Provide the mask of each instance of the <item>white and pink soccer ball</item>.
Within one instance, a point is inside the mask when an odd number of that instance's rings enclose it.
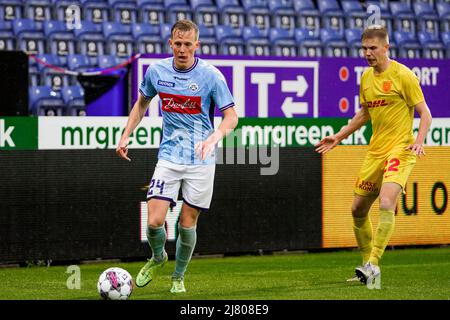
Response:
[[[117,267],[113,267],[104,271],[100,276],[98,280],[97,287],[99,293],[102,298],[106,300],[125,300],[129,298],[132,292],[133,288],[133,280],[130,274],[125,270],[121,268]]]

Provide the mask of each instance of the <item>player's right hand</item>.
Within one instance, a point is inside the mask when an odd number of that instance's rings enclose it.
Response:
[[[127,156],[128,152],[128,145],[129,139],[127,138],[125,139],[121,139],[116,149],[116,152],[118,156],[128,161],[131,161],[131,159]]]
[[[314,150],[317,152],[323,154],[329,151],[335,147],[339,142],[335,135],[330,135],[332,136],[327,136],[323,138],[320,142],[315,145],[316,149]]]

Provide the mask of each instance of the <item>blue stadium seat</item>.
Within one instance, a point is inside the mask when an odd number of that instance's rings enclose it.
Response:
[[[323,44],[324,50],[324,55],[328,57],[348,57],[348,52],[347,43],[344,38],[337,30],[330,28],[322,28],[320,32],[320,37]]]
[[[166,22],[165,17],[165,9],[163,0],[138,0],[137,3],[138,10],[140,14],[140,21],[143,23],[147,23],[153,25],[158,25]]]
[[[48,65],[40,63],[37,64],[37,68],[40,74],[41,85],[45,85],[50,87],[54,90],[57,91],[61,90],[62,86],[69,85],[69,77],[65,74],[58,70],[53,69],[50,65],[55,66],[61,68],[64,66],[57,55],[49,54],[40,54],[35,56]]]
[[[414,12],[415,12],[418,26],[418,30],[427,32],[435,34],[437,37],[439,34],[439,17],[437,13],[429,3],[417,1],[413,4]]]
[[[16,47],[18,50],[22,50],[27,52],[33,54],[41,53],[45,51],[45,39],[44,35],[42,31],[37,31],[35,23],[32,19],[17,19],[13,21],[13,31],[15,36],[17,40]]]
[[[28,64],[29,82],[29,86],[36,86],[40,85],[40,73],[39,73],[36,60],[34,58],[30,57],[28,60]]]
[[[294,9],[293,0],[269,0],[268,4],[270,12],[272,13],[272,26],[278,28],[289,29],[293,30],[296,26],[296,15]],[[293,35],[293,31],[291,32]]]
[[[322,24],[325,29],[333,29],[343,37],[345,28],[344,23],[344,14],[337,0],[318,0],[318,8],[320,13],[322,17]]]
[[[349,50],[349,56],[354,57],[362,57],[361,44],[362,46],[361,42],[362,30],[358,28],[350,28],[345,30],[345,36]]]
[[[53,8],[52,4],[50,0],[26,0],[25,3],[25,16],[30,19],[34,20],[36,28],[40,30],[43,28],[43,21],[49,20],[53,18],[52,12]]]
[[[110,21],[110,17],[109,12],[110,12],[110,8],[108,4],[105,0],[101,1],[91,0],[80,0],[82,4],[82,10],[83,20],[88,20],[98,24],[106,21]]]
[[[60,92],[52,90],[50,86],[37,86],[29,88],[29,110],[32,115],[39,116],[63,116],[64,102]]]
[[[15,48],[15,38],[13,32],[11,23],[6,21],[0,21],[0,50],[14,50]]]
[[[319,37],[319,31],[321,26],[320,19],[320,14],[312,1],[313,0],[294,0],[294,7],[297,14],[297,24],[300,29],[305,28],[310,30],[314,32],[315,36]]]
[[[418,31],[418,38],[422,48],[422,57],[432,59],[443,59],[445,56],[445,49],[443,44],[440,39],[436,34],[425,31]]]
[[[82,6],[80,0],[52,0],[52,4],[54,9],[54,13],[57,13],[54,16],[57,20],[66,22],[72,20],[72,15],[74,14],[73,10],[68,9],[69,7],[74,6],[78,8],[80,15],[79,20],[81,20],[82,14]]]
[[[243,28],[242,36],[246,45],[246,54],[253,56],[270,56],[270,44],[268,36],[268,29],[261,29],[256,26],[247,26]]]
[[[12,28],[12,22],[13,20],[23,18],[23,4],[21,0],[2,0],[0,4],[0,21],[4,22],[5,24],[8,28]]]
[[[385,27],[386,27],[387,30],[390,38],[393,38],[393,30],[394,32],[393,20],[394,20],[391,14],[389,7],[386,2],[372,0],[366,2],[366,10],[367,10],[369,6],[373,5],[377,6],[380,10],[380,20],[379,22],[375,21],[372,22],[374,23],[378,23]],[[369,14],[373,14],[373,11],[372,13]]]
[[[203,25],[199,25],[199,33],[201,41],[200,42],[200,46],[198,50],[199,55],[200,54],[209,55],[214,55],[218,54],[218,49],[219,51],[217,40],[216,41],[215,29],[212,27],[208,27]]]
[[[125,25],[118,22],[103,22],[103,34],[106,40],[107,44],[108,51],[107,53],[116,55],[123,58],[129,57],[133,54],[134,39],[131,33],[131,28],[129,25]]]
[[[355,28],[364,29],[364,22],[368,15],[362,6],[360,2],[353,0],[342,0],[341,3],[343,11],[345,15],[346,28]]]
[[[192,20],[193,16],[190,5],[188,4],[187,0],[164,0],[164,5],[166,9],[167,15],[166,15],[168,23],[173,25],[176,21],[183,19],[188,19]]]
[[[446,31],[441,33],[441,39],[445,47],[446,53],[446,57],[447,59],[450,58],[450,31]]]
[[[416,38],[416,36],[412,33],[404,31],[394,31],[394,35],[395,41],[398,46],[399,57],[404,58],[420,58],[421,56],[420,49],[420,45]]]
[[[270,27],[270,16],[271,14],[269,10],[267,0],[242,0],[242,2],[244,9],[247,14],[247,21],[246,26],[255,26],[261,29],[266,29]]]
[[[415,35],[416,33],[416,26],[415,15],[408,3],[402,2],[391,2],[390,7],[392,15],[396,18],[394,22],[394,30],[399,31],[403,31],[411,33]]]
[[[296,41],[298,45],[298,55],[305,57],[321,57],[323,54],[323,50],[322,43],[318,35],[314,31],[307,28],[297,28],[294,32],[294,36]]]
[[[137,22],[137,10],[136,1],[132,0],[108,0],[108,4],[110,5],[111,9],[111,14],[114,22],[119,22],[122,24],[126,24],[128,25]]]
[[[244,55],[245,49],[244,43],[241,32],[241,29],[236,29],[229,25],[216,25],[215,28],[216,37],[219,43],[219,53],[226,55]]]
[[[212,27],[219,23],[219,12],[216,6],[212,0],[190,0],[191,9],[194,14],[194,19],[198,25],[203,25],[207,27]]]
[[[439,16],[440,22],[440,29],[445,32],[450,30],[450,2],[439,2],[436,4],[436,8]]]
[[[269,31],[269,37],[271,44],[272,51],[272,55],[279,56],[292,57],[297,56],[297,44],[294,37],[294,30],[290,28],[290,30],[282,28],[271,28]]]
[[[99,55],[105,54],[105,46],[104,37],[102,33],[102,24],[97,24],[91,21],[86,20],[81,22],[81,28],[77,29],[74,29],[74,34],[78,40],[76,52],[85,55],[89,57],[92,63],[96,63],[97,59]]]
[[[163,49],[164,45],[161,39],[160,32],[160,26],[146,23],[136,24],[132,25],[132,33],[138,52],[143,53],[154,54],[158,54],[163,53]]]
[[[103,69],[107,69],[117,65],[120,64],[120,61],[119,61],[117,56],[115,55],[102,55],[98,57],[98,64],[99,68]]]
[[[49,53],[55,54],[61,57],[64,65],[66,63],[67,55],[75,53],[76,42],[72,31],[67,29],[65,22],[57,20],[50,20],[44,22],[44,33],[46,37],[47,41],[47,48],[46,52],[51,52]]]
[[[82,87],[78,85],[74,85],[72,86],[67,86],[63,87],[61,93],[64,104],[64,115],[71,116],[86,116],[86,111],[85,106],[86,108],[84,97],[84,91]]]
[[[218,9],[220,13],[220,23],[223,25],[228,25],[234,28],[241,28],[245,26],[245,12],[243,8],[240,4],[238,0],[216,0],[216,4]]]
[[[160,27],[161,37],[163,44],[163,49],[165,53],[172,53],[172,50],[169,45],[168,42],[171,37],[171,31],[172,25],[167,23],[165,24],[161,24]]]
[[[96,64],[92,63],[90,59],[85,55],[81,54],[74,54],[68,56],[68,61],[67,65],[69,70],[77,72],[82,72],[89,71],[99,63],[97,62]]]

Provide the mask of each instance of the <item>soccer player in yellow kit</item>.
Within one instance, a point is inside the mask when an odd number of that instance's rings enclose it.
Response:
[[[343,140],[370,120],[372,124],[373,132],[366,157],[361,168],[355,188],[354,200],[352,205],[353,227],[358,246],[362,255],[363,265],[355,269],[356,276],[365,284],[380,284],[381,274],[379,262],[394,230],[396,208],[398,197],[404,188],[416,160],[416,156],[425,155],[423,143],[431,123],[432,117],[423,95],[418,78],[409,68],[400,63],[389,58],[388,54],[389,46],[388,33],[384,27],[373,25],[364,30],[361,41],[363,53],[370,67],[362,75],[360,86],[360,94],[361,108],[347,125],[336,134],[323,138],[316,146],[316,151],[323,154],[331,150]],[[371,206],[377,197],[379,197],[380,215],[378,227],[373,235],[371,221],[368,215]],[[419,130],[415,139],[412,131],[414,111],[420,116]]]

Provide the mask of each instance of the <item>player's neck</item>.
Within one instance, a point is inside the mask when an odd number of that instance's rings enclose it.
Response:
[[[177,64],[175,60],[174,65],[177,70],[186,70],[191,69],[195,62],[195,57],[193,57],[188,63],[180,65]]]
[[[390,60],[388,56],[385,60],[375,67],[374,68],[375,74],[380,74],[387,70],[391,62],[391,58]]]

